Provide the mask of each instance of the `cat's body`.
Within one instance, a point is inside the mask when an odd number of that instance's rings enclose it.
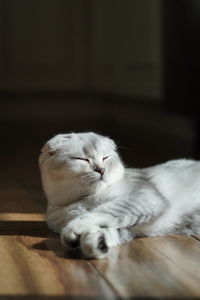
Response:
[[[50,228],[61,234],[62,242],[66,245],[75,246],[79,245],[85,256],[100,258],[105,256],[109,248],[138,236],[149,236],[171,234],[200,234],[200,162],[184,159],[172,161],[152,167],[143,169],[129,169],[124,167],[116,151],[116,147],[113,141],[108,138],[92,133],[85,133],[81,134],[68,134],[58,135],[49,141],[43,148],[40,157],[40,165],[43,187],[48,200],[47,221]]]

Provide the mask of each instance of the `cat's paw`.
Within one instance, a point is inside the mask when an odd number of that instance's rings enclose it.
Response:
[[[83,254],[86,258],[96,258],[98,259],[106,257],[108,253],[109,249],[106,236],[104,232],[100,229],[98,230],[94,228],[91,229],[93,230],[83,232],[80,238],[80,247]]]
[[[63,229],[61,233],[61,241],[64,246],[72,248],[75,248],[79,246],[80,238],[82,232],[89,230],[88,225],[89,227],[88,223],[81,219],[76,219],[67,224]]]
[[[80,240],[80,234],[79,234],[75,232],[70,228],[65,227],[62,231],[61,234],[61,241],[64,246],[68,248],[76,248],[78,247],[80,243],[79,244]]]

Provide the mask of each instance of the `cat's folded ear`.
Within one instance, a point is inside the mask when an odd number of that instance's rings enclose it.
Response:
[[[62,135],[57,135],[51,139],[45,144],[44,145],[41,149],[41,152],[47,155],[51,156],[55,154],[56,150],[60,148],[62,144]]]
[[[109,139],[108,137],[109,141],[111,147],[114,151],[117,150],[117,146],[115,142],[113,142],[115,141],[110,138]]]
[[[49,148],[49,144],[48,143],[44,144],[44,145],[41,149],[41,151],[42,153],[47,155],[50,156],[54,155],[55,151],[56,150],[52,150],[50,146]]]

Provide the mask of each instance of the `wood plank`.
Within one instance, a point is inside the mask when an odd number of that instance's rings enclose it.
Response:
[[[49,230],[47,224],[45,220],[45,215],[43,214],[20,213],[0,213],[0,235],[10,235],[17,236],[15,235],[37,236],[43,237],[54,236],[58,236]]]
[[[16,213],[0,212],[0,234],[3,235],[10,235],[29,234],[34,236],[35,235],[43,236],[52,235],[52,234],[48,228],[45,219],[45,214],[43,213]],[[31,207],[35,204],[33,202],[32,205],[30,204]]]
[[[45,214],[43,213],[13,213],[15,212],[9,213],[5,212],[0,212],[0,221],[45,221]]]
[[[49,230],[46,223],[44,214],[38,214],[32,213],[34,214],[28,213],[0,213],[0,235],[4,232],[13,232],[17,234],[28,232],[31,230],[39,231],[40,230],[48,232]]]
[[[181,298],[186,297],[200,297],[200,275],[199,271],[200,267],[200,244],[193,238],[181,236],[168,236],[166,237],[142,238],[112,249],[107,260],[95,260],[92,262],[95,268],[106,278],[121,297],[177,297]]]
[[[67,253],[65,248],[61,244],[59,238],[45,238],[25,236],[11,236],[0,236],[0,263],[1,267],[0,276],[0,291],[1,297],[6,296],[40,295],[51,296],[59,296],[64,295],[70,297],[77,297],[76,299],[96,299],[116,299],[112,290],[102,278],[98,274],[89,261],[81,260],[73,254]]]

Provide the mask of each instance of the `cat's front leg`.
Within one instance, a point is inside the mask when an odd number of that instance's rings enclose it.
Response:
[[[79,240],[83,232],[90,232],[90,230],[95,228],[97,232],[98,228],[111,228],[116,229],[128,227],[131,221],[131,225],[136,221],[136,217],[134,216],[125,215],[119,216],[114,216],[111,214],[106,212],[106,208],[105,210],[101,212],[97,211],[93,211],[90,213],[86,213],[81,216],[77,217],[71,221],[65,226],[63,228],[61,232],[61,240],[64,245],[71,247],[77,247],[79,244]]]
[[[98,229],[99,227],[100,226],[96,226],[93,218],[91,214],[85,214],[85,215],[78,217],[66,224],[68,225],[64,226],[61,232],[61,240],[63,244],[63,245],[74,248],[75,246],[76,248],[79,244],[80,237],[82,233],[88,231],[92,228],[94,228]]]
[[[133,233],[128,229],[102,228],[95,226],[91,226],[93,227],[88,228],[81,233],[78,239],[74,239],[72,243],[72,239],[70,241],[64,239],[64,235],[62,235],[62,241],[64,245],[68,247],[69,245],[74,247],[79,246],[82,253],[86,258],[96,258],[98,259],[103,258],[107,256],[110,248],[125,242],[132,240],[134,237]]]
[[[96,227],[96,229],[105,227],[107,228],[120,229],[135,226],[135,225],[148,222],[161,212],[162,206],[155,206],[155,212],[151,207],[150,211],[148,208],[141,207],[141,203],[135,203],[131,204],[121,203],[118,201],[108,203],[100,205],[94,209],[90,212],[84,214],[77,217],[68,223],[62,230],[61,235],[61,239],[63,243],[70,246],[74,246],[78,245],[78,242],[82,233],[85,232],[89,232],[91,228]]]
[[[82,233],[84,232],[88,232],[93,228],[100,229],[98,228],[105,227],[112,227],[116,228],[118,220],[110,215],[108,215],[104,213],[103,214],[98,212],[92,212],[90,213],[86,213],[74,219],[66,224],[63,228],[61,232],[61,239],[62,243],[71,247],[75,247],[79,244],[79,240]]]
[[[74,231],[69,230],[69,228],[67,228],[62,232],[61,236],[61,240],[64,246],[68,248],[75,248],[80,247],[82,254],[87,258],[102,258],[107,255],[108,249],[107,237],[105,235],[105,231],[103,228],[99,228],[99,227],[94,226],[89,228],[88,228],[84,231],[75,234]]]
[[[110,215],[108,215],[97,212],[88,212],[78,216],[69,222],[62,228],[61,233],[61,240],[63,244],[64,245],[71,248],[74,248],[80,245],[80,238],[83,233],[87,232],[94,233],[92,232],[96,232],[101,228],[106,227],[116,228],[117,223],[117,219],[111,220],[114,218]]]
[[[68,227],[66,226],[74,220],[79,220],[79,216],[87,214],[87,211],[85,207],[81,203],[77,202],[77,203],[66,206],[62,206],[48,205],[46,217],[46,220],[49,228],[54,231],[58,233],[62,233],[63,228]]]
[[[122,243],[132,240],[134,237],[131,232],[127,229],[104,228],[99,228],[97,231],[94,227],[89,231],[83,232],[80,239],[80,248],[83,254],[86,258],[96,258],[98,259],[106,257],[108,255],[109,249]]]

